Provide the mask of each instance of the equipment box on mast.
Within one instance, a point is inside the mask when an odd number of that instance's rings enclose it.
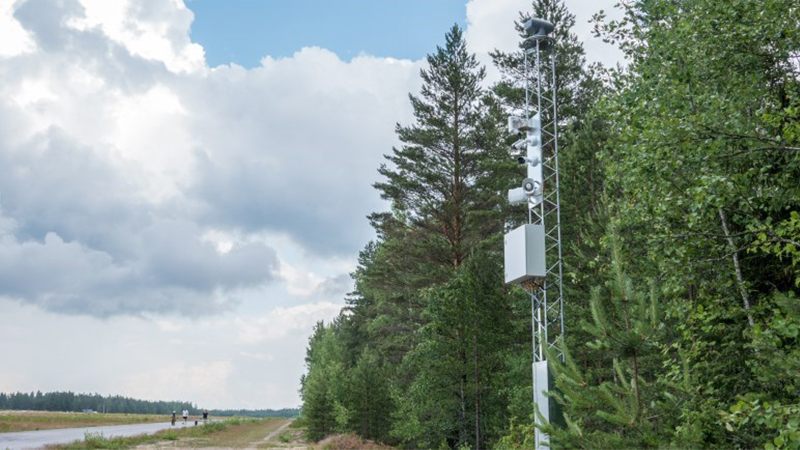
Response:
[[[542,278],[546,277],[545,241],[544,226],[540,224],[525,224],[507,233],[504,238],[505,256],[505,283],[520,284],[535,278]]]

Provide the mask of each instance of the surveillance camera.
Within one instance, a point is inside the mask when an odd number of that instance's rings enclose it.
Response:
[[[541,161],[540,160],[540,159],[536,157],[532,158],[527,158],[527,157],[523,155],[519,155],[514,159],[521,165],[525,164],[529,164],[531,167],[535,167],[539,165]]]
[[[508,200],[511,205],[515,205],[523,203],[527,201],[528,197],[524,192],[522,188],[516,188],[508,190]]]
[[[516,150],[521,151],[526,150],[527,146],[527,139],[521,139],[512,144],[512,148]]]

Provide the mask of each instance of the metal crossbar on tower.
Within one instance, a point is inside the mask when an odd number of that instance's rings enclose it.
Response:
[[[524,44],[525,102],[524,117],[512,116],[509,120],[509,131],[525,134],[525,138],[514,144],[513,148],[526,153],[516,159],[527,166],[527,176],[520,187],[509,191],[509,201],[513,204],[527,203],[528,209],[528,223],[505,234],[505,260],[506,282],[522,285],[531,295],[532,311],[533,375],[533,397],[542,418],[549,422],[557,416],[556,406],[544,393],[552,388],[547,359],[549,354],[563,358],[563,353],[557,344],[564,331],[558,159],[558,121],[556,95],[555,52],[554,39],[549,36],[555,27],[549,21],[533,18],[523,24],[528,37]],[[536,431],[536,448],[546,448],[549,440],[546,434]]]

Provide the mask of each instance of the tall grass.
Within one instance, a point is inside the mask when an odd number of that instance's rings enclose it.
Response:
[[[174,441],[183,438],[195,438],[204,437],[227,429],[234,426],[260,423],[264,420],[258,419],[234,417],[226,420],[210,422],[197,426],[188,426],[184,428],[163,430],[154,434],[144,434],[126,437],[106,437],[99,433],[86,433],[83,440],[79,440],[68,444],[52,446],[48,448],[55,449],[124,449],[143,444],[153,443],[165,440]]]

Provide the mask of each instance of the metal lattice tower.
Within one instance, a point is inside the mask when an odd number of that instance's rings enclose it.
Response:
[[[543,348],[548,347],[561,357],[562,353],[556,344],[558,340],[564,333],[562,267],[558,157],[558,124],[555,75],[555,50],[552,37],[533,34],[526,42],[525,56],[524,60],[526,77],[526,113],[530,114],[531,106],[535,105],[536,113],[541,117],[542,177],[542,202],[529,208],[529,223],[543,225],[545,238],[546,276],[542,279],[526,283],[525,288],[532,294],[534,362],[547,360]],[[531,71],[534,75],[535,87],[530,87]],[[542,57],[546,50],[547,58]],[[526,29],[531,29],[526,22]]]
[[[531,296],[533,360],[533,399],[542,417],[536,416],[537,424],[542,420],[549,422],[557,417],[556,405],[543,393],[553,388],[547,359],[549,354],[563,359],[563,353],[557,344],[564,332],[559,182],[558,163],[558,139],[557,90],[555,68],[556,58],[554,40],[549,35],[555,27],[548,21],[533,18],[523,24],[528,36],[523,46],[524,56],[525,100],[524,117],[509,117],[509,131],[517,133],[525,133],[525,137],[514,144],[512,148],[525,153],[517,158],[518,162],[527,166],[527,175],[520,188],[509,190],[509,202],[513,204],[527,203],[529,223],[505,234],[505,247],[506,283],[521,284]],[[536,430],[536,448],[548,448],[548,436]]]

